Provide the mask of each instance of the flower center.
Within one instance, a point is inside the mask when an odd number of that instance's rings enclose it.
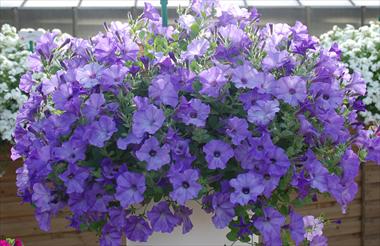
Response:
[[[182,183],[182,187],[186,189],[190,187],[189,183],[187,181],[183,181]]]
[[[97,195],[96,193],[96,198],[99,199],[101,199],[102,198],[102,194],[98,193]]]
[[[74,174],[72,172],[69,176],[68,174],[68,179],[73,179],[74,178]]]
[[[241,83],[243,84],[247,84],[247,82],[248,82],[246,78],[241,78]]]
[[[269,180],[270,178],[270,176],[267,172],[264,176],[265,181],[266,180]]]
[[[257,146],[257,148],[258,151],[263,151],[264,149],[265,148],[261,145]]]
[[[150,150],[149,154],[152,158],[153,157],[157,154],[157,151],[154,150]]]
[[[216,151],[212,154],[214,154],[214,157],[218,158],[218,157],[222,156],[221,155],[220,151]]]
[[[292,95],[293,95],[297,92],[296,91],[294,88],[290,88],[292,89],[289,89],[289,93]]]
[[[247,195],[248,194],[250,193],[250,188],[247,187],[243,187],[242,189],[242,193]]]
[[[270,158],[270,160],[272,164],[276,163],[276,159],[274,158]]]
[[[329,99],[329,95],[324,94],[323,97],[324,100],[328,100]]]
[[[197,112],[191,112],[190,115],[191,118],[197,118]]]

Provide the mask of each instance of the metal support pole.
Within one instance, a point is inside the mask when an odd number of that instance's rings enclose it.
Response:
[[[20,25],[19,13],[19,9],[17,7],[12,9],[13,15],[13,24],[16,28],[18,30],[21,28]]]
[[[168,17],[167,8],[168,0],[161,0],[160,2],[161,6],[161,10],[162,22],[162,26],[167,27],[168,25]]]
[[[75,38],[77,36],[77,32],[78,16],[78,8],[76,7],[72,7],[72,34]]]
[[[366,8],[365,6],[361,6],[360,11],[361,9],[361,21],[360,25],[363,26],[365,25],[365,18],[366,12]]]
[[[311,20],[310,13],[310,8],[311,7],[307,6],[305,8],[305,21],[306,27],[307,25],[310,31]]]

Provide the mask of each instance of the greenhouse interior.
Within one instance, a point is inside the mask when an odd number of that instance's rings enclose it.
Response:
[[[380,246],[380,0],[0,0],[0,246],[304,246]]]

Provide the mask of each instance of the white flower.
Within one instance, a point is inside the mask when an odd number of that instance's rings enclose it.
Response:
[[[367,83],[367,94],[363,101],[367,106],[367,112],[362,112],[361,114],[364,118],[366,123],[380,123],[380,41],[380,22],[370,22],[369,26],[364,26],[357,29],[350,25],[343,29],[336,26],[334,26],[332,30],[320,36],[322,45],[328,48],[333,43],[338,43],[342,53],[342,60],[351,70],[360,72],[363,78]]]

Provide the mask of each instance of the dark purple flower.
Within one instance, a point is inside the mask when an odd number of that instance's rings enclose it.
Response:
[[[161,104],[172,106],[174,109],[178,103],[178,94],[171,81],[171,77],[168,75],[159,75],[153,79],[150,86],[149,87],[149,98],[153,100],[156,104],[163,103]]]
[[[174,227],[175,227],[180,223],[180,219],[177,218],[172,212],[169,207],[168,203],[164,201],[161,201],[152,208],[147,214],[149,220],[152,226],[152,229],[157,232],[170,233],[173,231]]]
[[[281,227],[284,225],[285,221],[285,217],[280,214],[276,209],[269,207],[267,207],[263,209],[263,211],[264,215],[261,217],[255,218],[253,222],[255,227],[258,229],[263,237],[263,241],[265,245],[281,245]]]
[[[153,134],[158,130],[160,129],[162,125],[165,120],[164,112],[153,105],[148,105],[136,111],[133,115],[132,131],[136,137],[142,137],[146,131],[147,133]]]
[[[248,129],[248,124],[246,120],[237,117],[233,117],[228,120],[226,128],[226,134],[230,137],[232,142],[234,145],[238,145],[245,139],[249,136],[251,136],[251,134],[249,130]]]
[[[182,224],[182,233],[185,234],[189,232],[193,227],[193,225],[190,219],[190,215],[192,214],[193,210],[184,206],[181,205],[176,208],[174,214],[180,221],[179,223]]]
[[[206,123],[206,121],[210,112],[210,106],[206,104],[202,103],[202,101],[198,99],[191,99],[188,103],[185,98],[182,98],[181,102],[177,110],[176,117],[177,117],[182,120],[181,121],[187,125],[194,125],[198,127],[204,127]]]
[[[170,157],[169,153],[171,148],[167,145],[160,146],[160,145],[159,141],[154,137],[152,137],[147,140],[144,143],[141,147],[136,153],[137,158],[141,161],[146,161],[147,163],[147,170],[156,170],[160,169],[163,165],[171,163],[170,162]]]
[[[240,94],[239,99],[243,104],[244,109],[247,111],[254,105],[256,105],[256,102],[260,100],[265,101],[271,100],[271,94],[259,93],[257,89],[255,89],[244,93]]]
[[[124,209],[130,205],[137,204],[143,201],[144,199],[143,195],[146,189],[145,181],[145,177],[144,175],[127,171],[119,175],[116,180],[117,184],[115,197],[120,203]]]
[[[102,229],[102,233],[100,238],[99,240],[100,246],[120,246],[122,241],[122,232],[116,227],[109,224],[106,224]]]
[[[214,224],[216,228],[221,229],[225,228],[232,220],[235,216],[234,204],[230,202],[230,194],[228,193],[218,193],[213,196],[212,201],[212,207],[215,213],[212,218],[213,224]]]
[[[312,150],[308,150],[308,151],[305,156],[307,158],[304,164],[304,165],[310,176],[311,183],[311,187],[318,189],[320,192],[324,192],[328,191],[327,181],[327,177],[329,174],[328,170],[325,168],[315,156]]]
[[[169,178],[171,183],[173,187],[173,191],[171,192],[170,193],[170,197],[181,205],[185,205],[186,201],[193,199],[198,197],[198,194],[202,187],[198,182],[199,176],[199,174],[197,170],[191,169],[189,169],[182,172],[172,176]]]
[[[257,101],[255,105],[249,108],[248,113],[248,121],[255,124],[260,125],[266,125],[270,123],[274,118],[277,112],[281,111],[280,110],[278,101],[274,99],[275,100],[271,100],[265,101],[261,100]]]
[[[127,224],[125,231],[126,236],[129,240],[141,242],[145,242],[147,241],[149,237],[153,232],[149,225],[143,218],[136,216],[129,216],[126,221],[126,226]]]
[[[66,161],[69,163],[75,163],[80,160],[84,160],[85,159],[85,155],[86,147],[84,143],[79,141],[70,140],[70,141],[62,143],[62,147],[58,147],[54,149],[55,157],[59,160]]]
[[[232,203],[236,204],[237,203],[241,205],[246,205],[250,201],[256,201],[257,197],[264,191],[264,186],[263,186],[260,178],[256,175],[252,173],[246,173],[244,174],[239,174],[236,179],[231,179],[229,183],[234,188],[234,192],[230,194],[230,199]]]
[[[193,92],[192,84],[195,79],[195,74],[191,71],[183,68],[179,68],[177,71],[177,73],[171,76],[171,80],[177,91],[179,90],[189,92]]]
[[[92,185],[92,187],[87,190],[84,194],[85,194],[85,198],[87,202],[90,211],[97,212],[108,212],[108,208],[109,202],[113,200],[113,196],[109,195],[99,183],[96,183]]]
[[[289,228],[291,236],[291,238],[295,241],[296,245],[296,246],[300,244],[304,239],[305,232],[305,228],[303,220],[303,216],[297,213],[292,211],[290,214],[290,223]]]
[[[217,168],[223,169],[225,168],[227,163],[234,155],[234,153],[230,145],[220,140],[211,140],[203,147],[203,151],[205,155],[205,158],[208,164],[208,168],[211,169],[219,169]]]
[[[46,60],[50,60],[54,49],[57,48],[57,44],[54,41],[55,37],[59,34],[52,32],[47,32],[40,37],[35,48],[36,52]]]
[[[298,76],[286,76],[288,77],[283,77],[279,79],[276,83],[273,84],[273,93],[278,99],[282,99],[283,100],[287,103],[293,106],[297,106],[300,102],[302,102],[306,99],[307,95],[306,86],[306,81],[302,78]]]
[[[67,188],[65,192],[69,194],[72,193],[82,193],[84,190],[84,185],[89,175],[90,170],[80,167],[79,167],[75,164],[69,164],[67,170],[63,173],[59,175],[59,177],[64,183]]]
[[[111,117],[102,115],[97,121],[96,121],[92,123],[88,129],[87,133],[89,142],[91,144],[98,147],[102,147],[104,146],[106,141],[110,139],[112,136],[117,130],[116,125],[114,121]]]
[[[200,91],[200,93],[213,97],[217,97],[220,95],[220,91],[225,84],[226,84],[227,80],[225,77],[225,73],[218,67],[213,67],[206,70],[204,71],[199,74],[199,78],[202,84],[202,88]]]
[[[86,198],[83,194],[77,193],[70,193],[69,196],[68,204],[72,212],[77,215],[81,215],[88,211],[89,210],[89,206],[87,202]]]

